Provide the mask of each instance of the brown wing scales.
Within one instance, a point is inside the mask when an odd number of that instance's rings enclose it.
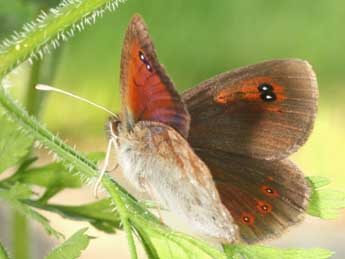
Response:
[[[188,135],[190,120],[189,114],[184,103],[175,88],[173,83],[158,60],[155,49],[149,35],[146,25],[139,15],[135,15],[129,24],[124,43],[121,62],[121,74],[120,78],[121,86],[121,93],[123,104],[123,120],[128,129],[132,129],[137,121],[152,121],[161,122],[171,126],[186,138]]]
[[[318,94],[315,74],[308,63],[300,60],[274,60],[242,68],[219,75],[202,83],[198,86],[189,90],[183,94],[183,99],[186,103],[192,118],[189,139],[190,143],[194,147],[224,151],[256,158],[269,160],[282,159],[294,152],[305,142],[313,126],[317,108],[317,102]]]
[[[246,242],[251,243],[280,235],[287,227],[300,221],[307,205],[309,194],[309,188],[302,174],[296,166],[291,162],[287,160],[279,161],[271,161],[259,160],[236,155],[229,154],[219,151],[210,151],[197,149],[196,152],[208,166],[214,179],[222,201],[229,210],[234,219],[235,223],[239,226],[241,238]]]

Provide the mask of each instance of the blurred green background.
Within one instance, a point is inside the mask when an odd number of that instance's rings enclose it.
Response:
[[[320,94],[319,110],[314,130],[307,144],[293,156],[306,174],[323,175],[331,178],[334,187],[345,189],[345,89],[344,85],[345,71],[345,35],[344,31],[345,17],[345,2],[340,0],[318,1],[306,0],[302,1],[294,0],[287,1],[265,0],[246,1],[240,0],[196,1],[198,0],[150,1],[129,0],[114,12],[108,13],[93,26],[89,27],[62,45],[62,51],[53,86],[69,91],[98,103],[115,111],[119,110],[120,103],[119,88],[119,74],[120,56],[124,34],[129,20],[134,13],[139,12],[145,19],[156,47],[159,58],[180,91],[189,88],[214,75],[231,69],[271,59],[292,57],[308,60],[315,70],[318,78]],[[57,132],[71,144],[75,144],[84,150],[105,150],[106,140],[104,125],[108,115],[92,106],[62,95],[50,93],[43,105],[42,119],[53,132]],[[32,19],[37,13],[38,6],[46,8],[59,2],[55,0],[0,0],[0,39],[6,38],[13,29],[20,29],[23,23]],[[22,101],[25,93],[24,87],[30,75],[30,64],[23,64],[10,78],[11,90]]]

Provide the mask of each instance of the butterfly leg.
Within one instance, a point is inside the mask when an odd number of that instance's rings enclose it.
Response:
[[[106,171],[107,167],[109,163],[110,154],[111,152],[111,148],[113,143],[113,139],[111,138],[108,143],[108,145],[105,159],[104,164],[100,172],[100,174],[97,180],[94,188],[93,193],[96,198],[98,198],[98,192],[101,181]]]

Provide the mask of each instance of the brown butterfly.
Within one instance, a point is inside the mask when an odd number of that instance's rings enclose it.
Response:
[[[124,174],[137,189],[147,192],[180,217],[186,221],[200,233],[228,243],[240,240],[250,243],[280,235],[287,227],[300,221],[308,203],[310,189],[301,171],[286,157],[297,150],[306,140],[312,128],[317,110],[318,91],[316,77],[310,65],[304,61],[292,59],[269,61],[220,74],[179,95],[163,67],[159,62],[145,23],[139,15],[135,15],[129,23],[122,52],[120,83],[121,87],[122,109],[121,115],[110,119],[108,125],[112,142],[115,146],[118,162]]]

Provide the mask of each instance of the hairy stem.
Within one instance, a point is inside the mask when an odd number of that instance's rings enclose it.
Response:
[[[12,210],[12,220],[11,227],[12,237],[11,235],[13,250],[13,258],[18,259],[26,259],[30,258],[30,243],[28,237],[28,223],[26,217],[26,216],[15,210]]]
[[[66,41],[69,36],[73,36],[75,32],[83,29],[86,25],[94,23],[97,17],[102,16],[106,10],[115,10],[118,6],[119,3],[124,1],[116,0],[63,0],[57,8],[51,8],[48,15],[43,13],[39,16],[35,22],[26,24],[21,32],[14,34],[12,38],[4,41],[4,44],[0,48],[0,78],[6,75],[12,68],[29,58],[41,57],[46,52],[50,51],[49,47],[55,48],[59,45],[59,41]]]
[[[127,235],[127,238],[131,256],[132,259],[138,259],[136,250],[135,243],[131,227],[129,221],[129,216],[127,210],[125,206],[125,200],[123,200],[121,196],[115,191],[113,189],[110,182],[106,181],[103,182],[104,186],[108,191],[112,199],[116,202],[118,211],[125,231]]]

